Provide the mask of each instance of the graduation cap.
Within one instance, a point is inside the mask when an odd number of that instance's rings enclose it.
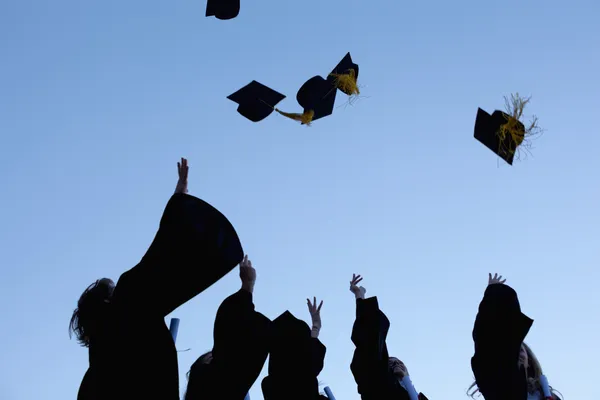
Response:
[[[333,112],[337,89],[350,96],[360,94],[357,83],[359,68],[357,64],[353,63],[350,53],[348,53],[325,79],[320,76],[315,76],[306,81],[299,90],[297,94],[297,101],[304,110],[302,114],[285,113],[277,110],[282,115],[299,121],[303,124],[309,125],[313,121],[331,115]]]
[[[353,62],[350,53],[347,53],[337,66],[332,71],[329,75],[328,78],[332,85],[337,88],[345,94],[349,96],[361,94],[357,85],[357,81],[359,73],[359,66]]]
[[[239,104],[238,112],[252,121],[257,122],[262,120],[275,111],[286,117],[300,122],[304,125],[309,125],[314,121],[332,114],[334,107],[337,89],[350,96],[360,94],[357,84],[359,66],[353,62],[349,52],[327,77],[315,76],[307,80],[298,91],[296,98],[299,104],[303,109],[303,113],[291,113],[282,111],[275,106],[286,97],[285,96],[255,81],[227,97],[231,100]]]
[[[214,16],[218,19],[223,20],[227,20],[235,18],[239,14],[240,6],[240,0],[207,0],[206,17]]]
[[[256,81],[254,81],[227,97],[229,99],[239,104],[237,111],[246,118],[254,122],[258,122],[266,118],[274,111],[286,117],[308,125],[315,120],[332,114],[335,100],[336,89],[328,81],[321,77],[317,76],[308,80],[300,89],[297,94],[297,101],[304,109],[303,113],[290,113],[279,110],[276,105],[287,97]]]
[[[304,125],[309,125],[314,121],[332,114],[334,106],[337,89],[328,81],[320,76],[315,76],[305,82],[301,87],[297,93],[296,100],[303,109],[303,113],[289,113],[276,109],[274,110],[286,117],[300,122]]]
[[[512,166],[516,154],[520,146],[532,147],[529,138],[541,132],[537,124],[537,117],[534,116],[527,127],[521,121],[524,108],[531,98],[522,98],[517,94],[511,96],[510,100],[505,97],[506,108],[506,112],[495,110],[491,115],[479,107],[477,113],[474,132],[474,137],[505,161]]]
[[[254,80],[252,82],[227,97],[230,100],[239,104],[237,111],[242,115],[251,121],[258,122],[266,118],[274,111],[277,104],[287,97]]]
[[[474,137],[505,161],[512,166],[516,148],[518,144],[514,142],[511,136],[500,134],[501,127],[507,123],[510,117],[509,115],[499,110],[495,110],[491,115],[479,108],[477,113],[474,133]],[[524,133],[524,127],[522,123],[517,128]]]

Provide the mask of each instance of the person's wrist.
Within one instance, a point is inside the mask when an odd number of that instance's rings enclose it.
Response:
[[[247,291],[251,293],[252,293],[255,285],[255,282],[253,281],[249,281],[251,282],[242,282],[242,289]]]
[[[311,337],[316,338],[319,336],[320,330],[321,328],[322,327],[313,325],[312,329],[311,330]]]

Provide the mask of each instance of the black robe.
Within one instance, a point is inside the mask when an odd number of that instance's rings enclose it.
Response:
[[[400,384],[397,378],[393,374],[389,367],[389,357],[386,340],[390,325],[388,318],[379,308],[377,297],[373,297],[366,299],[356,299],[356,318],[352,332],[352,340],[356,347],[351,364],[351,370],[358,387],[358,391],[361,396],[362,400],[410,400],[409,394]],[[419,399],[428,400],[423,394],[419,394]]]
[[[474,324],[473,335],[475,350],[471,363],[477,386],[480,392],[486,400],[526,400],[528,395],[525,371],[517,365],[521,346],[534,321],[522,313],[516,292],[511,287],[501,284],[494,284],[487,287]]]
[[[164,210],[158,231],[152,244],[138,265],[121,275],[110,302],[105,334],[90,341],[90,366],[81,384],[78,400],[117,400],[146,399],[179,400],[178,366],[176,348],[164,319],[172,311],[209,287],[234,268],[243,259],[243,250],[234,228],[224,215],[207,203],[195,197],[184,194],[174,194]]]
[[[305,322],[294,317],[290,312],[286,311],[272,322],[268,376],[262,380],[262,388],[264,400],[308,400],[327,399],[327,397],[319,394],[319,386],[317,377],[323,368],[326,348],[318,338],[312,338],[310,328]]]
[[[217,313],[214,328],[214,346],[212,352],[212,361],[209,365],[201,363],[199,358],[192,366],[190,372],[188,385],[185,400],[243,400],[261,372],[268,355],[268,344],[271,321],[261,313],[256,312],[252,299],[252,294],[242,289],[223,301]]]

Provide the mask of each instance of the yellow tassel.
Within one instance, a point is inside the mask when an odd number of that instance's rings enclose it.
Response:
[[[333,73],[329,75],[335,78],[334,85],[339,89],[346,94],[350,96],[355,95],[359,95],[360,93],[357,83],[356,74],[354,69],[348,69],[347,73],[341,74],[335,74]]]
[[[537,117],[533,117],[528,127],[523,128],[520,121],[523,115],[524,108],[529,102],[531,98],[521,98],[518,93],[511,96],[510,100],[505,96],[506,115],[507,122],[501,126],[497,133],[500,141],[500,146],[504,148],[506,137],[510,138],[509,141],[508,148],[500,149],[509,154],[515,154],[518,147],[522,145],[525,139],[541,131],[537,124]]]
[[[313,110],[307,111],[302,114],[298,113],[289,113],[281,111],[275,107],[275,111],[284,116],[293,120],[301,122],[301,124],[305,125],[310,126],[311,123],[314,116],[314,112]]]

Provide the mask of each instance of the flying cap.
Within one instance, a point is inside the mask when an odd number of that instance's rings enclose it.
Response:
[[[242,115],[253,122],[257,122],[261,121],[270,115],[274,110],[276,105],[287,97],[286,96],[254,80],[252,82],[227,97],[230,100],[239,104],[237,111]]]
[[[207,0],[206,17],[214,16],[218,19],[223,20],[227,20],[232,19],[238,16],[240,9],[240,0]]]

